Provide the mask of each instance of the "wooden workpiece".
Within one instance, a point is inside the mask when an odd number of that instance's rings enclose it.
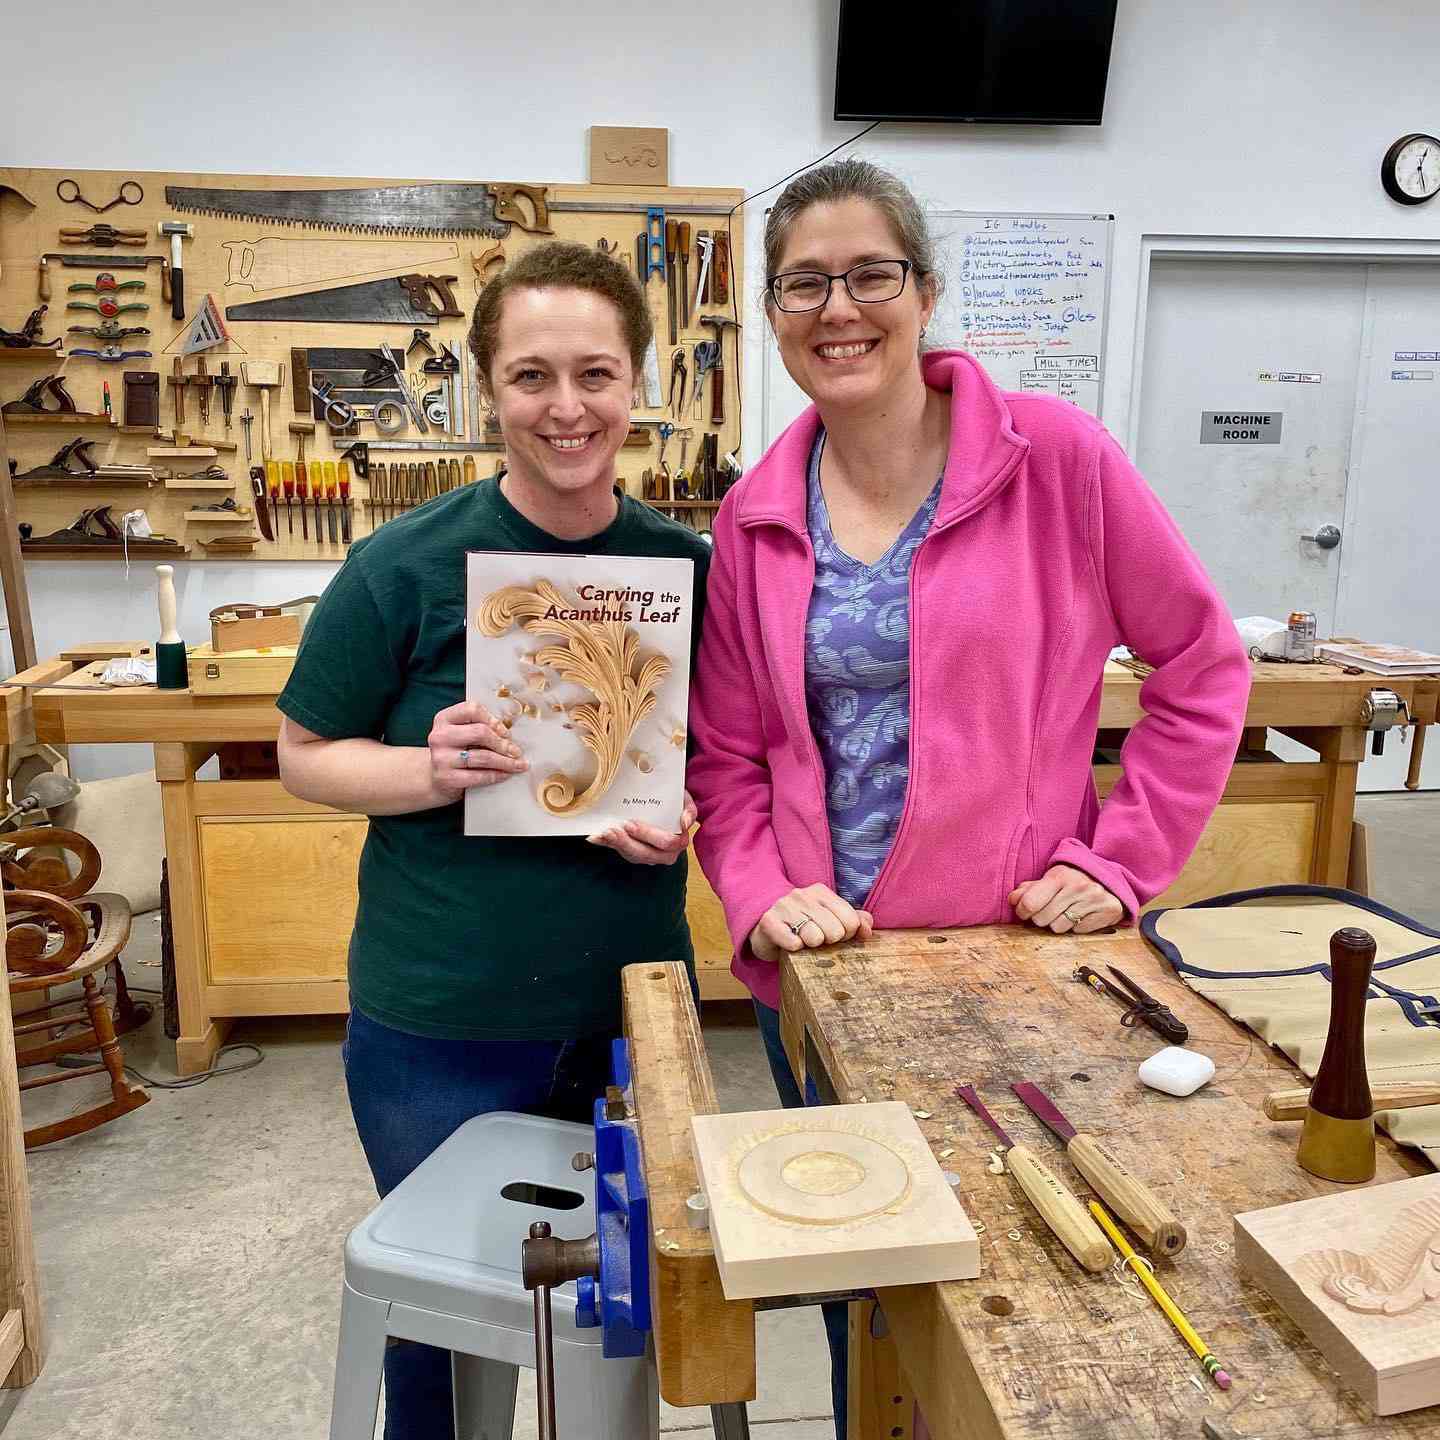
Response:
[[[87,428],[73,421],[23,417],[8,432],[9,451],[22,472],[47,462],[67,437],[91,437],[96,463],[141,463],[159,452],[155,430],[123,426],[126,371],[158,373],[161,430],[175,429],[175,390],[169,383],[183,338],[210,294],[231,336],[228,342],[186,359],[183,373],[193,378],[201,358],[212,382],[226,360],[236,379],[231,427],[224,428],[220,392],[210,385],[208,425],[200,423],[198,386],[183,387],[184,431],[195,448],[156,461],[182,474],[215,462],[200,452],[223,441],[239,447],[218,457],[228,479],[220,487],[243,507],[254,506],[248,468],[262,461],[261,394],[240,377],[245,361],[284,365],[284,381],[269,392],[274,459],[297,458],[289,421],[315,418],[294,406],[290,350],[320,347],[375,349],[384,340],[403,354],[417,325],[461,356],[480,282],[471,258],[494,249],[497,242],[478,234],[418,235],[347,230],[176,210],[166,204],[166,186],[286,190],[455,182],[375,178],[293,177],[0,168],[0,180],[34,203],[8,205],[0,231],[0,324],[16,330],[38,304],[37,257],[45,253],[116,254],[115,247],[59,244],[59,228],[90,223],[89,211],[56,195],[58,180],[73,177],[83,195],[112,197],[127,179],[140,182],[145,199],[110,214],[151,237],[135,254],[170,255],[170,242],[155,233],[157,221],[172,218],[194,225],[194,237],[183,240],[186,316],[176,322],[162,293],[160,265],[115,272],[118,279],[142,279],[146,289],[118,292],[149,306],[148,312],[118,315],[115,323],[145,325],[154,333],[114,342],[126,349],[149,349],[153,356],[114,363],[50,351],[0,349],[0,359],[16,364],[0,380],[0,402],[15,399],[42,373],[59,371],[81,411],[102,412],[102,382],[109,381],[114,415]],[[409,323],[272,322],[225,319],[227,306],[407,274],[456,275],[451,290],[464,316]],[[96,479],[81,497],[74,482],[42,480],[22,485],[15,496],[16,519],[30,523],[37,538],[71,524],[87,506],[144,507],[153,530],[188,548],[177,560],[204,561],[206,542],[238,532],[232,517],[198,518],[190,499],[168,484],[138,496],[133,486]],[[736,189],[564,184],[545,186],[548,202],[660,207],[695,230],[724,229],[725,216],[692,208],[734,207],[744,196]],[[552,238],[596,246],[603,240],[633,273],[637,236],[646,230],[646,215],[632,210],[550,211],[551,236],[514,224],[500,245],[508,262]],[[353,440],[415,440],[415,450],[371,452],[371,464],[407,464],[471,456],[482,480],[496,472],[500,449],[453,453],[425,448],[423,441],[453,439],[432,425],[428,437],[410,423],[398,436],[382,436],[367,422],[353,436],[333,437],[323,422],[305,446],[306,461],[335,462]],[[672,417],[665,408],[636,408],[635,420],[669,420],[692,431],[685,461],[692,466],[706,431],[718,433],[721,457],[741,445],[740,347],[732,334],[723,341],[726,420],[719,427],[702,418]],[[282,509],[274,543],[259,537],[253,551],[209,558],[342,561],[347,547],[329,540],[328,522],[319,544],[313,497],[308,507],[308,540],[296,514],[293,537]],[[42,338],[65,335],[66,351],[109,343],[91,336],[65,334],[68,325],[100,323],[98,313],[66,310],[69,284],[94,281],[95,273],[49,261],[50,296]],[[693,345],[715,337],[700,315],[743,317],[743,225],[731,234],[733,306],[692,307],[691,323],[679,332],[693,373]],[[657,467],[661,450],[655,424],[648,424],[646,444],[621,450],[616,467],[628,493],[641,498],[643,471]],[[646,287],[653,315],[663,403],[671,371],[666,284],[656,276]],[[371,490],[351,469],[352,535],[357,540],[397,510],[370,504]],[[717,503],[675,508],[676,517],[707,531]],[[468,385],[463,387],[467,437],[485,438]],[[252,412],[252,459],[246,462],[241,415]],[[664,452],[672,471],[681,461],[678,433]],[[0,476],[0,520],[4,520],[5,480]],[[688,274],[693,288],[698,268],[693,252]],[[417,348],[408,368],[413,370],[426,356]],[[426,376],[426,390],[439,386],[439,376]]]
[[[881,1290],[878,1297],[904,1369],[936,1440],[1156,1440],[1196,1436],[1205,1417],[1267,1440],[1313,1437],[1390,1437],[1434,1433],[1434,1411],[1377,1420],[1262,1290],[1240,1275],[1231,1246],[1234,1214],[1329,1193],[1334,1189],[1294,1164],[1295,1129],[1267,1121],[1262,1108],[1267,1092],[1293,1083],[1296,1071],[1264,1044],[1183,986],[1133,932],[1061,938],[1013,926],[968,930],[887,932],[866,943],[805,952],[784,962],[782,1027],[791,1064],[845,1104],[897,1099],[911,1106],[942,1165],[961,1176],[959,1194],[982,1239],[980,1280]],[[1232,1391],[1218,1391],[1152,1300],[1112,1274],[1087,1275],[1002,1175],[990,1173],[991,1136],[953,1091],[971,1083],[1017,1142],[1030,1144],[1083,1198],[1090,1194],[1055,1142],[1008,1089],[1018,1079],[1038,1083],[1075,1125],[1098,1136],[1157,1191],[1189,1229],[1190,1244],[1174,1262],[1156,1261],[1156,1275],[1235,1380]],[[1217,1077],[1192,1098],[1180,1100],[1140,1087],[1135,1068],[1162,1043],[1144,1027],[1121,1028],[1116,1007],[1069,978],[1077,964],[1118,964],[1190,1026],[1190,1047],[1215,1059]],[[1425,1169],[1420,1158],[1381,1139],[1376,1183],[1409,1177]]]

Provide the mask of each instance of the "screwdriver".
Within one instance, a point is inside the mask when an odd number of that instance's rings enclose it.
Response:
[[[342,459],[338,464],[338,485],[341,504],[341,528],[343,544],[352,544],[351,495],[351,479],[349,462]]]
[[[308,522],[306,504],[310,494],[307,467],[301,462],[296,464],[296,479],[298,503],[301,515],[302,525],[302,539],[308,540]]]
[[[283,461],[281,467],[287,510],[287,524],[288,534],[293,537],[293,515],[292,502],[296,494],[295,468],[293,462]],[[302,500],[301,508],[302,520],[302,528],[304,524],[304,509]]]
[[[333,544],[338,542],[338,526],[336,506],[337,482],[335,461],[325,461],[324,466],[324,476],[327,511],[327,524],[329,540]]]
[[[324,487],[323,482],[323,467],[320,462],[315,462],[312,466],[314,473],[311,479],[311,491],[314,501],[314,514],[317,546],[323,544],[321,508]]]
[[[279,534],[279,520],[278,511],[281,488],[281,475],[279,462],[272,459],[265,462],[265,469],[273,519],[273,528],[277,539]]]

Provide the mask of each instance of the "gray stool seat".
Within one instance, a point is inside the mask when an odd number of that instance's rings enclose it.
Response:
[[[595,1230],[592,1186],[570,1167],[574,1152],[594,1146],[589,1127],[520,1114],[495,1112],[468,1120],[354,1228],[346,1242],[341,1324],[330,1440],[372,1440],[386,1340],[393,1337],[419,1341],[452,1350],[457,1440],[511,1440],[517,1366],[534,1367],[533,1301],[520,1276],[521,1244],[535,1220],[546,1220],[559,1238],[581,1239]],[[603,1359],[601,1330],[575,1327],[573,1284],[553,1291],[557,1424],[565,1440],[639,1440],[658,1434],[658,1397],[651,1359]]]

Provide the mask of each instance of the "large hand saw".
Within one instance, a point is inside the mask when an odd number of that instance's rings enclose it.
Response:
[[[513,224],[533,233],[550,234],[546,187],[518,184],[463,183],[435,183],[370,187],[276,190],[166,186],[166,201],[172,209],[325,228],[411,234],[477,234],[499,239],[508,235]],[[517,196],[528,200],[532,216],[517,201]]]

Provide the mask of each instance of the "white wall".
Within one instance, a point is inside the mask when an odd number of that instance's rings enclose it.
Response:
[[[742,0],[706,7],[553,0],[518,6],[435,0],[423,7],[358,0],[336,8],[261,0],[222,5],[156,0],[140,9],[80,0],[53,9],[3,0],[6,86],[0,164],[119,169],[584,181],[586,128],[591,122],[669,127],[673,183],[763,188],[861,128],[830,121],[835,0]],[[1115,212],[1105,419],[1121,435],[1127,426],[1143,233],[1408,238],[1440,234],[1440,204],[1407,210],[1386,199],[1378,180],[1379,157],[1398,134],[1440,128],[1440,11],[1408,1],[1216,0],[1201,8],[1164,0],[1121,0],[1103,128],[881,126],[856,151],[898,171],[933,208]],[[38,646],[153,631],[148,568],[54,561],[29,567]],[[262,563],[179,566],[182,630],[191,641],[204,637],[206,610],[225,599],[278,600],[316,587],[327,566]],[[753,303],[746,318],[747,458],[754,459],[760,416],[759,318]],[[749,208],[747,299],[756,293],[762,200]],[[923,18],[928,5],[895,6]]]

